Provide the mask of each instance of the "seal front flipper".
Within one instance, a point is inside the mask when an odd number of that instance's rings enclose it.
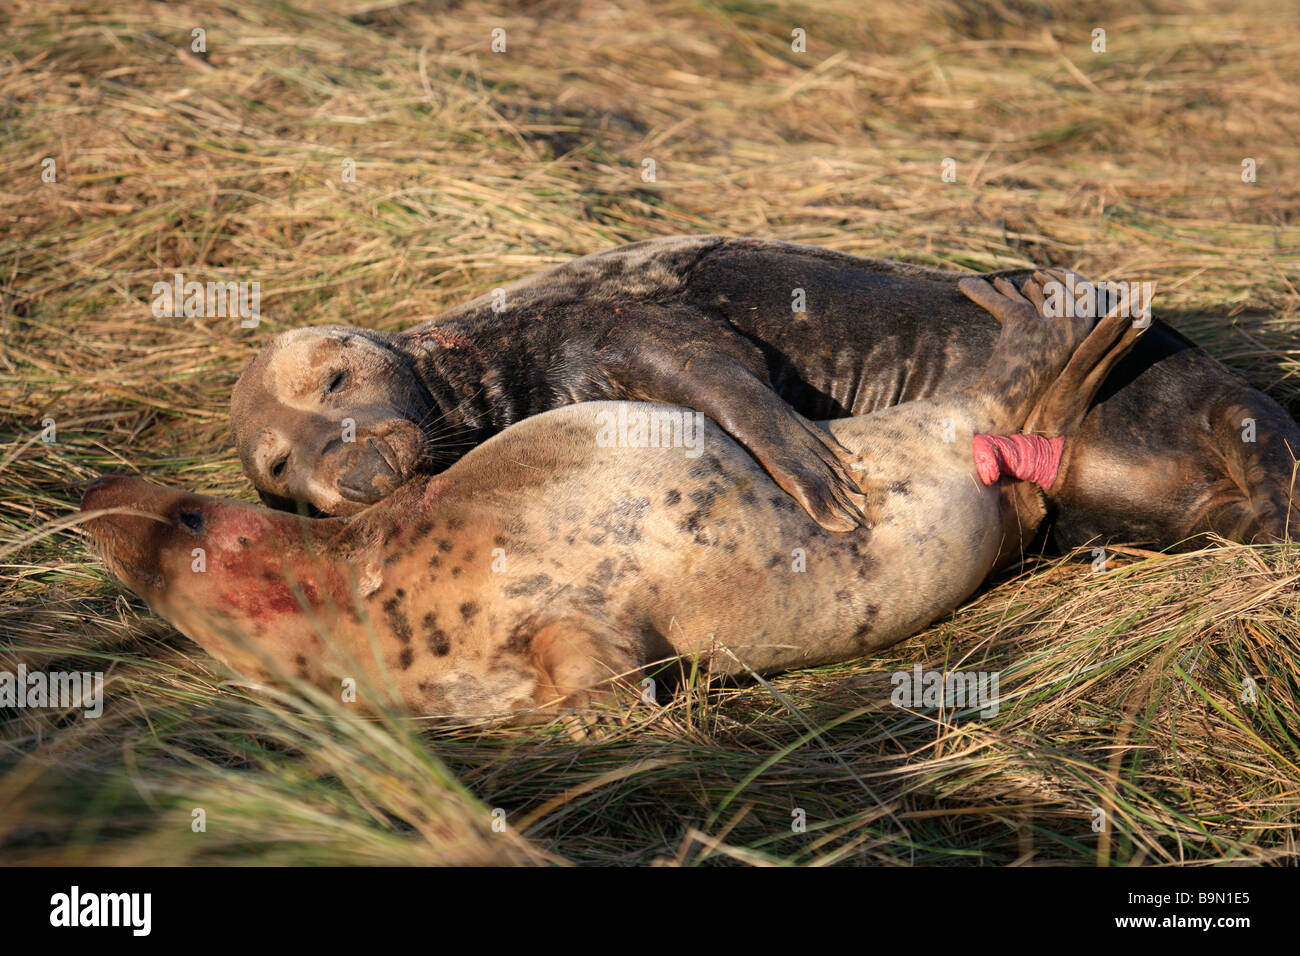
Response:
[[[642,678],[643,655],[639,653],[637,643],[614,627],[583,614],[567,614],[543,624],[529,637],[529,652],[538,676],[535,698],[540,717],[558,716],[575,741],[602,735],[625,720],[627,712],[638,699],[637,686]]]
[[[739,359],[709,343],[701,343],[699,348],[640,345],[628,358],[638,384],[630,390],[634,398],[690,407],[712,418],[756,458],[777,484],[795,499],[818,524],[832,532],[849,532],[863,525],[866,499],[846,469],[853,456],[830,434],[796,412],[774,392],[768,383]]]

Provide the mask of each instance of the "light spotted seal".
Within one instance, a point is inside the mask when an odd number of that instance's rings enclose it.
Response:
[[[957,290],[962,275],[773,241],[706,236],[649,240],[580,258],[485,295],[399,335],[342,327],[303,328],[280,334],[247,366],[232,396],[232,423],[244,471],[269,504],[308,503],[326,514],[351,514],[396,489],[416,472],[438,472],[493,434],[530,415],[580,400],[631,399],[682,405],[702,411],[722,426],[825,528],[842,532],[856,523],[862,503],[844,471],[842,447],[809,420],[854,416],[969,385],[981,375],[997,339],[997,322]],[[1290,520],[1293,452],[1300,451],[1300,430],[1286,412],[1159,321],[1106,384],[1075,439],[1050,502],[1054,538],[1061,548],[1114,537],[1165,547],[1206,530],[1240,541],[1281,539]]]
[[[636,685],[654,661],[700,659],[716,673],[769,672],[856,658],[909,636],[972,594],[1001,557],[1016,553],[1044,517],[1040,496],[1029,483],[998,474],[1004,465],[1052,486],[1062,442],[1014,435],[1029,417],[1046,436],[1074,433],[1100,381],[1140,333],[1127,318],[1087,319],[1042,319],[1038,280],[1024,286],[1037,309],[1000,280],[1001,296],[978,279],[966,286],[1004,322],[984,374],[969,387],[824,425],[851,454],[867,524],[848,535],[828,532],[810,519],[733,439],[703,415],[661,405],[598,402],[566,405],[508,427],[437,476],[416,477],[375,506],[349,518],[316,518],[166,489],[132,478],[102,478],[84,493],[87,526],[112,572],[212,655],[249,674],[290,673],[326,685],[347,675],[393,692],[413,713],[471,719],[537,719],[603,702],[622,683]],[[643,448],[650,420],[673,421],[683,437],[695,418],[702,434]]]

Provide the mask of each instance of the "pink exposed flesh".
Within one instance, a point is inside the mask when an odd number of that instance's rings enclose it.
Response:
[[[1036,435],[1018,434],[1009,436],[977,434],[973,437],[974,462],[978,476],[985,485],[992,485],[1003,475],[1036,483],[1046,490],[1056,479],[1064,443],[1064,437],[1049,439]]]

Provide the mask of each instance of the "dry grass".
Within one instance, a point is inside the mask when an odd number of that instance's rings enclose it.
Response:
[[[111,581],[75,531],[60,529],[79,499],[76,483],[108,470],[247,499],[225,422],[227,397],[243,362],[275,331],[304,324],[345,323],[397,329],[500,283],[577,254],[653,235],[705,231],[768,236],[975,270],[1050,263],[1093,274],[1158,280],[1163,314],[1296,411],[1300,187],[1286,165],[1300,137],[1300,16],[1286,5],[1105,3],[1082,18],[1068,2],[776,5],[740,0],[597,3],[415,3],[91,4],[21,1],[7,5],[0,54],[0,664],[106,670],[108,711],[98,722],[46,711],[7,712],[0,726],[0,860],[43,863],[320,862],[1162,863],[1297,862],[1300,827],[1300,631],[1293,612],[1300,559],[1291,549],[1228,547],[1175,557],[1133,555],[1094,574],[1083,555],[1029,567],[890,654],[742,688],[696,688],[616,738],[583,748],[541,733],[432,733],[398,717],[366,722],[323,697],[273,696],[243,688]],[[914,665],[1001,671],[1004,702],[996,718],[890,707],[888,672]],[[153,319],[151,286],[179,270],[194,278],[261,281],[263,324],[251,331],[228,319]],[[193,27],[206,29],[207,56],[187,52]],[[1108,810],[1112,832],[1092,833],[1092,808]],[[1260,681],[1258,705],[1240,701],[1245,676]],[[492,28],[507,28],[507,54],[488,51]],[[1241,183],[1242,157],[1257,159],[1259,182]],[[38,441],[43,418],[56,419],[58,443]],[[957,159],[958,183],[940,181],[942,158]],[[207,810],[207,834],[190,832],[192,808]],[[794,26],[808,31],[808,53],[790,51]],[[1088,49],[1095,26],[1107,29],[1107,53]],[[342,160],[356,160],[357,183],[340,182]],[[807,811],[807,833],[790,832],[794,808]],[[57,183],[40,181],[44,157],[56,160]],[[657,182],[640,180],[643,158],[656,160]],[[492,809],[506,811],[506,833],[492,830]]]

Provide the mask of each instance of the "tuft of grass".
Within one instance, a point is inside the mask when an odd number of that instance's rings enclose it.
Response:
[[[1285,167],[1300,129],[1300,14],[1281,3],[1108,4],[936,2],[864,9],[853,2],[601,2],[455,5],[259,2],[238,5],[18,1],[0,18],[0,666],[105,671],[107,710],[98,721],[43,709],[0,713],[0,860],[16,863],[242,863],[820,865],[859,863],[972,865],[1296,863],[1300,813],[1300,649],[1294,549],[1226,546],[1173,556],[1115,548],[1102,572],[1086,552],[1023,566],[917,637],[873,658],[733,687],[696,683],[604,740],[578,746],[556,731],[440,730],[391,714],[366,717],[309,689],[252,687],[223,671],[109,578],[71,522],[83,480],[112,471],[251,501],[227,432],[227,396],[244,362],[276,331],[311,323],[397,329],[553,262],[645,236],[704,231],[762,235],[961,269],[1061,264],[1098,277],[1156,280],[1161,314],[1296,411],[1300,189]],[[892,706],[890,674],[914,667],[998,672],[1002,697],[997,714]],[[152,286],[178,272],[202,281],[260,281],[263,321],[152,317]],[[193,29],[206,30],[207,53],[189,51]],[[941,181],[943,158],[957,160],[957,183]],[[1089,49],[1096,26],[1107,30],[1107,52]],[[496,27],[506,29],[507,53],[489,50]],[[794,28],[807,32],[807,53],[790,49]],[[1259,181],[1240,180],[1248,156]]]

